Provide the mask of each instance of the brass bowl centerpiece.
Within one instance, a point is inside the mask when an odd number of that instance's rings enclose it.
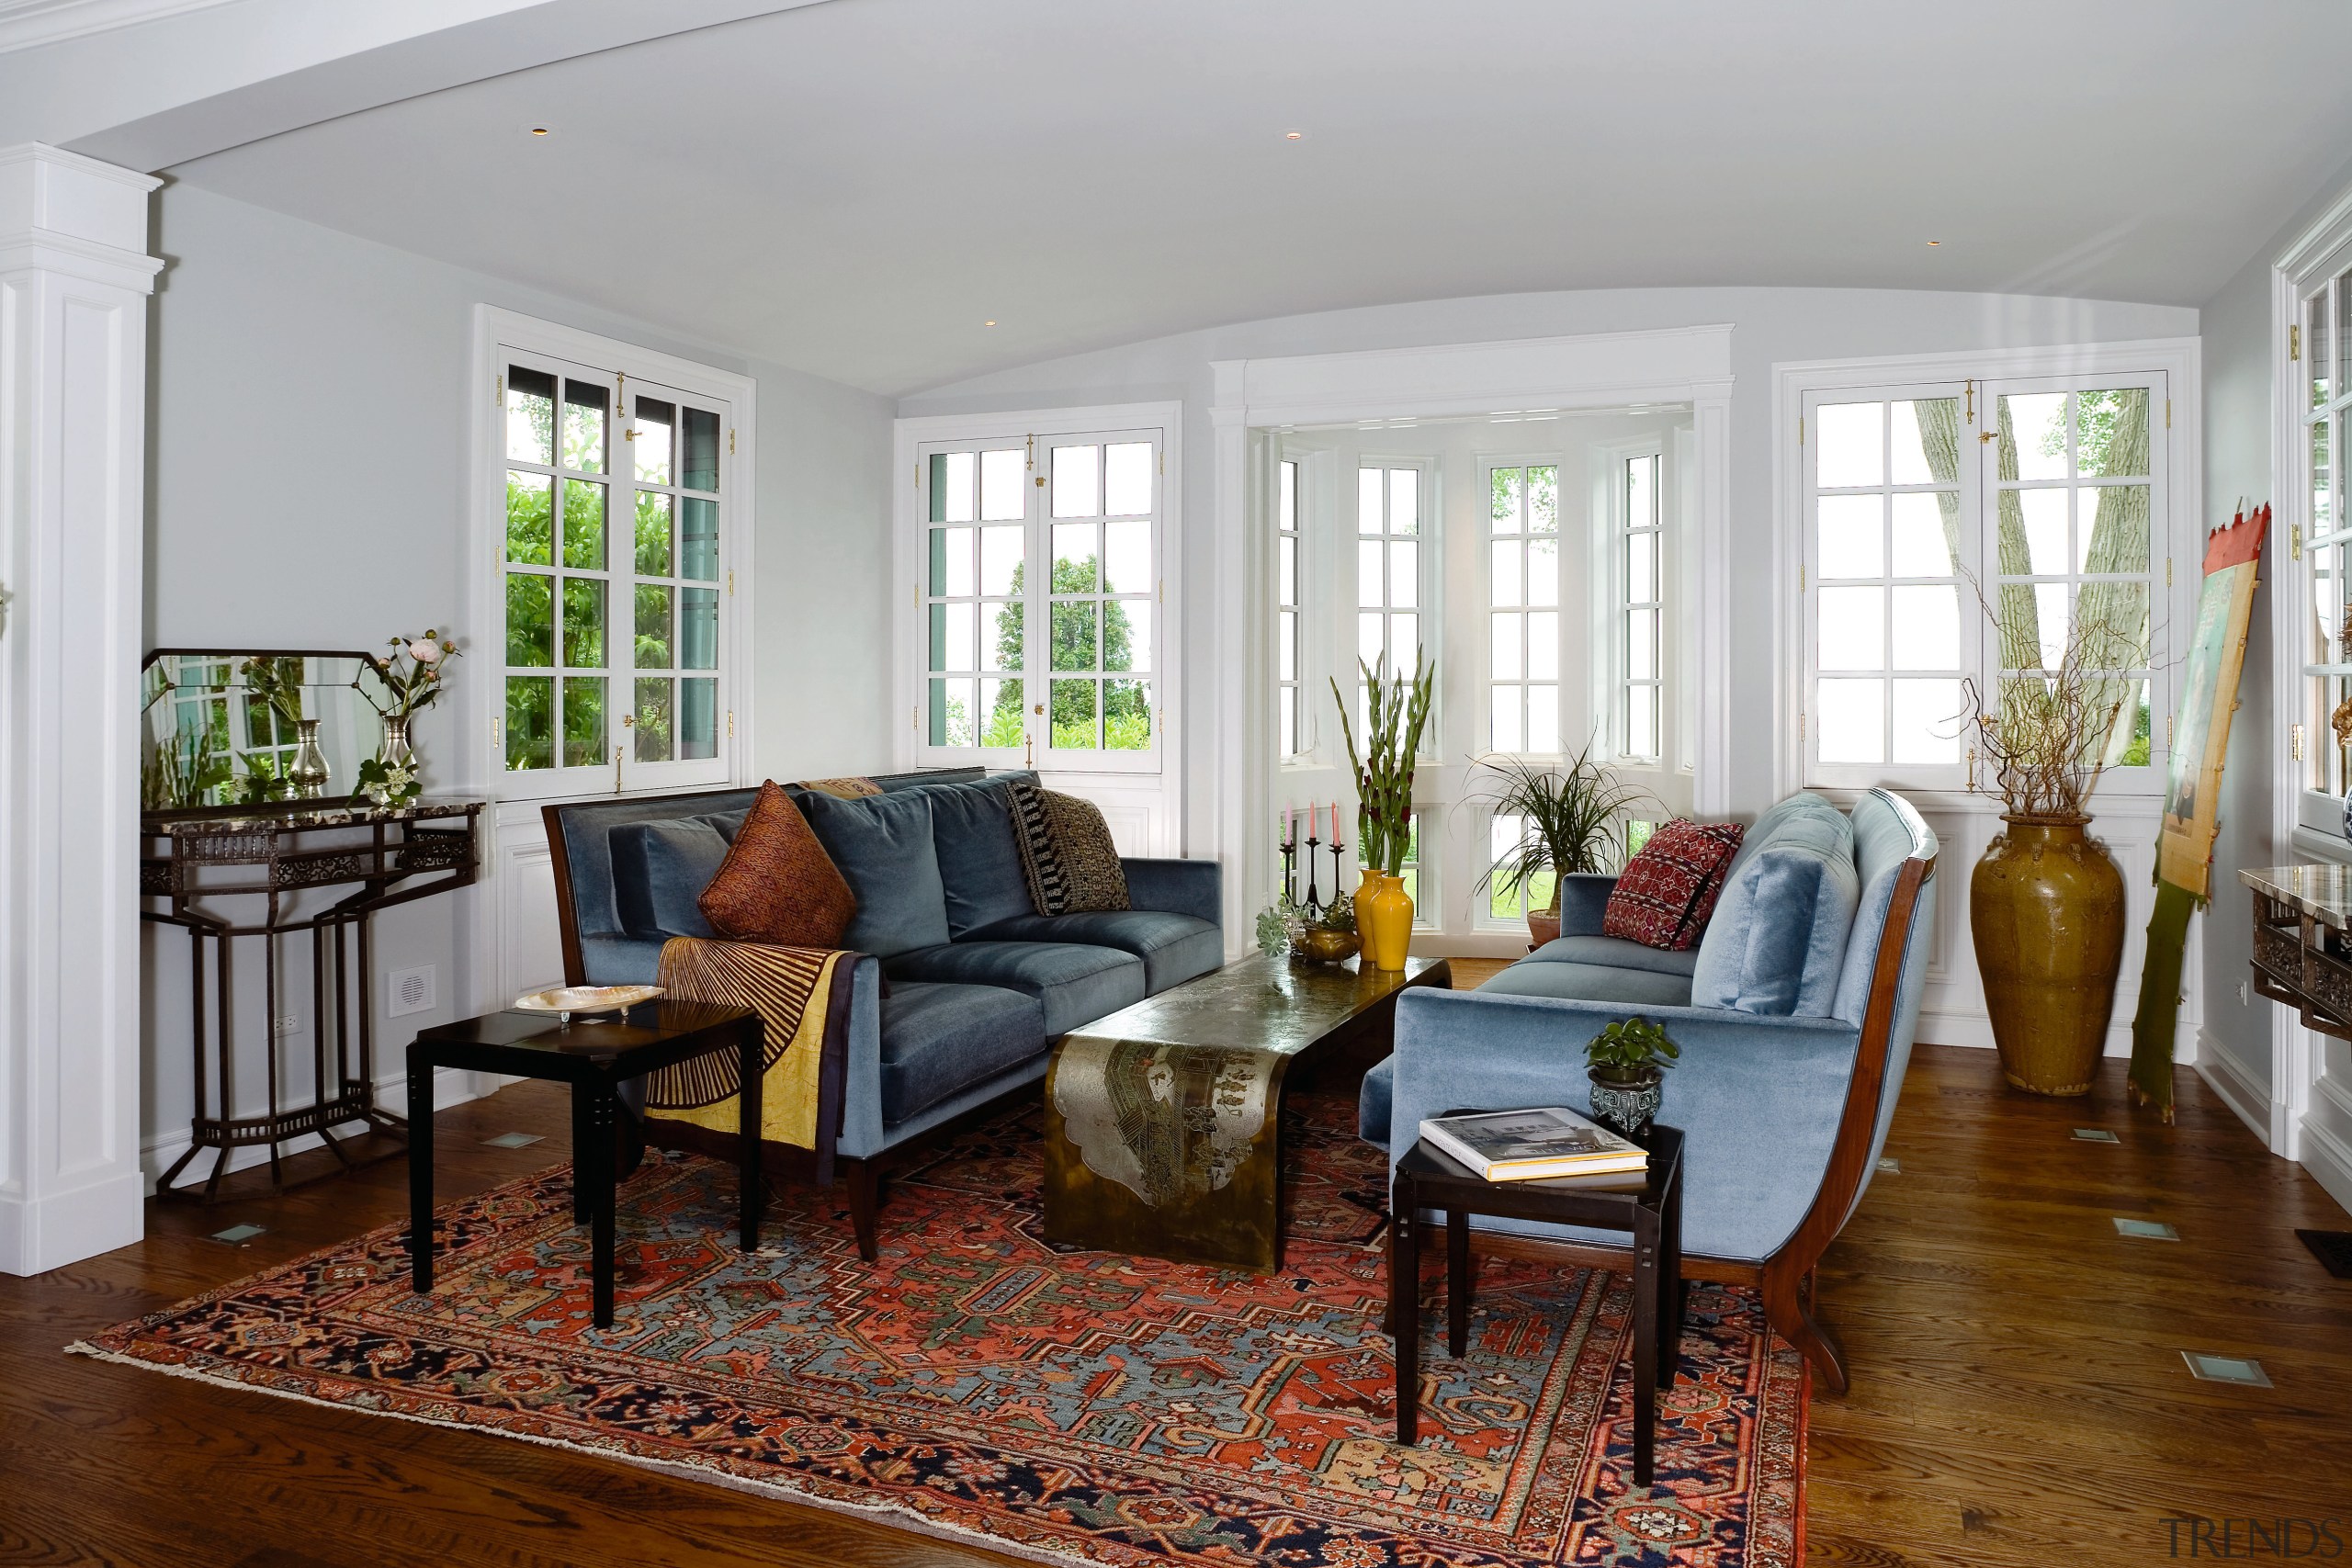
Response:
[[[1291,952],[1294,959],[1320,964],[1338,964],[1356,955],[1362,950],[1362,940],[1358,932],[1312,925],[1301,927],[1291,938]]]

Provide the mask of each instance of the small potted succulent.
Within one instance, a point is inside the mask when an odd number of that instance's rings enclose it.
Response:
[[[1596,1119],[1630,1138],[1645,1135],[1657,1115],[1662,1097],[1663,1070],[1672,1066],[1679,1052],[1661,1026],[1637,1015],[1609,1023],[1595,1035],[1586,1048],[1591,1089],[1589,1105]]]

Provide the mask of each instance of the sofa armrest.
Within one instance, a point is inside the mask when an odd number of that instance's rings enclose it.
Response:
[[[842,1122],[836,1150],[842,1156],[865,1157],[879,1153],[885,1145],[880,1093],[879,1056],[881,971],[878,958],[861,953],[853,955],[850,977],[851,998],[844,1066]]]
[[[1222,866],[1218,861],[1206,859],[1122,858],[1132,906],[1137,909],[1188,915],[1222,927]]]
[[[1401,993],[1396,1002],[1389,1149],[1392,1164],[1415,1145],[1421,1120],[1459,1109],[1508,1109],[1560,1104],[1581,1111],[1589,1102],[1582,1049],[1600,1026],[1634,1014],[1663,1025],[1682,1054],[1666,1075],[1660,1120],[1685,1132],[1691,1253],[1759,1262],[1783,1245],[1809,1209],[1825,1178],[1859,1047],[1859,1030],[1838,1021],[1756,1016],[1710,1009],[1636,1007],[1615,1003],[1498,996],[1415,987]]]
[[[1606,905],[1619,879],[1615,874],[1577,874],[1565,875],[1558,879],[1561,936],[1601,935]]]

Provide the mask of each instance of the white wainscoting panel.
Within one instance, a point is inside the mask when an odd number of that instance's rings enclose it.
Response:
[[[1162,774],[1121,775],[1086,773],[1040,773],[1043,787],[1089,799],[1100,807],[1121,854],[1137,857],[1170,857],[1180,853],[1175,792],[1168,788]]]

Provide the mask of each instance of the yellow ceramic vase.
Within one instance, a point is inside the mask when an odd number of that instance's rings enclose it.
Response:
[[[1393,972],[1404,969],[1408,953],[1414,914],[1413,899],[1404,889],[1402,877],[1366,870],[1356,900],[1358,930],[1364,942],[1364,954],[1375,969]]]

